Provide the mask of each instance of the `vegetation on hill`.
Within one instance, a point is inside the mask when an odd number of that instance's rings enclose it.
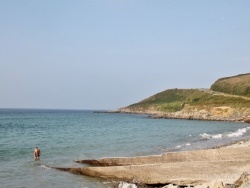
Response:
[[[222,78],[217,80],[211,87],[210,89],[214,91],[217,91],[232,94],[236,95],[249,96],[250,98],[250,73],[246,74],[243,74],[231,77]]]
[[[170,89],[156,94],[148,98],[124,108],[119,109],[118,112],[131,113],[145,113],[153,115],[153,117],[158,118],[167,118],[190,119],[210,120],[229,121],[239,121],[250,122],[250,73],[248,74],[240,75],[226,78],[222,78],[216,81],[211,87],[211,89]]]
[[[171,89],[164,91],[150,97],[138,103],[128,106],[128,108],[135,110],[141,110],[139,109],[150,110],[154,110],[166,112],[174,112],[179,111],[186,105],[194,106],[196,108],[201,109],[205,107],[229,106],[235,108],[242,108],[246,107],[250,108],[250,100],[245,99],[241,97],[225,96],[221,95],[217,95],[212,92],[205,92],[201,90],[195,89]]]

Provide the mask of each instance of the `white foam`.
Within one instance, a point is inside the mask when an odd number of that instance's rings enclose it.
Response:
[[[215,134],[217,135],[212,135],[212,139],[213,138],[217,139],[222,138],[222,134]]]
[[[138,187],[134,184],[125,182],[120,182],[118,186],[118,188],[136,188]]]
[[[179,145],[175,146],[175,149],[179,149],[184,147],[192,145],[189,143],[185,143],[187,144]]]
[[[227,137],[237,137],[241,136],[246,133],[249,128],[249,127],[245,128],[239,129],[235,132],[227,134]]]
[[[224,137],[239,137],[244,135],[250,128],[250,127],[245,127],[247,128],[242,128],[237,130],[237,131],[225,134],[213,134],[215,135],[204,133],[199,135],[203,138],[206,139],[220,139]]]
[[[204,134],[200,134],[201,137],[205,139],[210,139],[211,137],[211,135],[206,133],[202,133]]]
[[[51,169],[51,168],[44,165],[40,165],[40,167],[47,169]]]
[[[207,139],[211,139],[211,138],[215,139],[219,139],[223,137],[222,134],[216,134],[212,135],[205,133],[199,135],[202,136],[200,137]]]

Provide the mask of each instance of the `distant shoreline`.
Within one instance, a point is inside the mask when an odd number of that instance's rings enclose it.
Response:
[[[148,118],[155,119],[173,119],[190,120],[207,121],[216,121],[233,122],[246,123],[250,123],[250,121],[247,117],[247,119],[232,119],[223,117],[215,119],[216,118],[203,118],[187,117],[183,117],[179,116],[177,117],[173,115],[165,113],[164,114],[160,112],[156,113],[156,112],[149,113],[151,112],[140,112],[130,111],[112,110],[105,110],[103,111],[93,111],[93,113],[106,113],[123,114],[134,114],[147,115]]]

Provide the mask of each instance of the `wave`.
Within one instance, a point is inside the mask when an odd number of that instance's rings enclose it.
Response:
[[[44,165],[40,165],[39,167],[47,169],[52,169],[49,167]]]
[[[230,137],[236,137],[244,135],[247,131],[248,129],[249,131],[250,127],[245,128],[239,129],[236,131],[236,132],[228,134],[227,136]]]
[[[222,138],[222,134],[216,134],[212,135],[205,133],[199,135],[204,139],[211,139],[212,138],[217,139]]]
[[[187,144],[180,145],[174,146],[176,147],[169,149],[172,150],[177,150],[185,148],[191,146],[191,144],[189,143],[185,143]]]
[[[228,133],[220,134],[211,134],[203,133],[199,135],[203,138],[201,139],[217,139],[226,138],[239,137],[244,135],[250,128],[250,127],[245,127],[247,128],[238,129],[237,131]]]

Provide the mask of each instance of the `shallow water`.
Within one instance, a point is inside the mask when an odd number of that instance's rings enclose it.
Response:
[[[242,123],[222,122],[183,120],[155,119],[150,119],[143,115],[94,113],[90,111],[47,110],[18,110],[0,109],[0,177],[1,187],[78,187],[99,188],[111,186],[109,181],[93,178],[75,175],[65,172],[57,171],[48,167],[52,166],[75,167],[83,165],[74,163],[74,160],[106,157],[147,155],[154,154],[158,154],[169,151],[200,149],[227,143],[241,139],[249,138],[250,132],[247,124]],[[33,161],[33,148],[38,145],[41,150],[41,161]]]

